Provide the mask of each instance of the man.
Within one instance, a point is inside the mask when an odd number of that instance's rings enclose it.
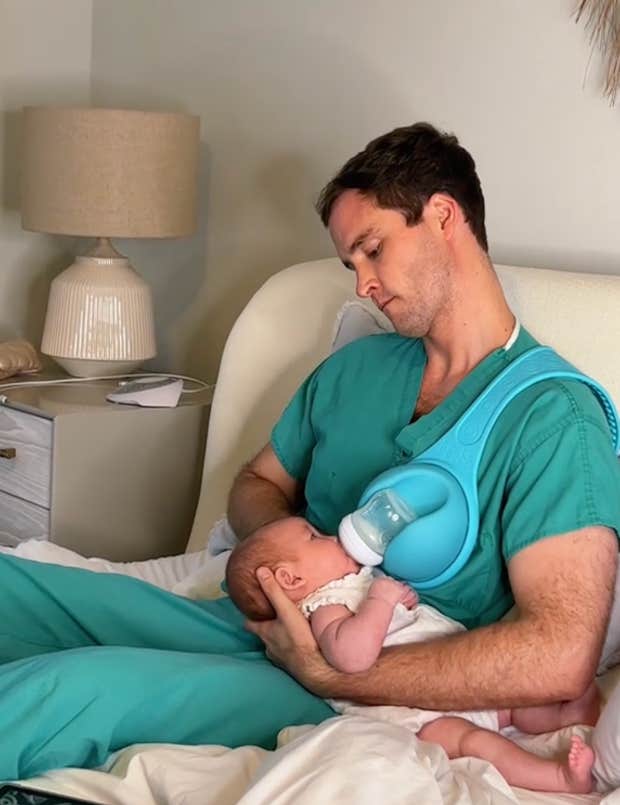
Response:
[[[333,534],[341,517],[354,508],[364,487],[379,471],[416,456],[446,432],[486,386],[510,362],[537,343],[514,319],[487,253],[483,196],[473,160],[454,137],[421,123],[380,136],[347,163],[321,194],[318,209],[344,265],[356,273],[358,295],[369,298],[389,317],[399,335],[374,336],[349,345],[321,365],[301,387],[273,431],[270,443],[241,471],[230,494],[229,519],[241,539],[268,522],[302,512],[316,527]],[[445,710],[526,706],[579,697],[594,678],[610,613],[616,570],[620,521],[620,471],[602,409],[583,383],[541,381],[511,402],[494,427],[479,468],[480,527],[478,543],[467,565],[449,582],[421,597],[445,613],[463,621],[470,631],[428,643],[385,649],[376,665],[364,674],[348,675],[337,672],[324,661],[304,619],[266,571],[258,576],[279,617],[273,621],[247,624],[265,643],[270,656],[317,696]],[[515,602],[519,616],[499,621]]]

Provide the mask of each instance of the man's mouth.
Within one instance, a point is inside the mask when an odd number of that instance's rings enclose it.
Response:
[[[378,308],[382,313],[388,304],[389,305],[393,298],[393,297],[388,299],[381,302],[377,300],[375,303]]]

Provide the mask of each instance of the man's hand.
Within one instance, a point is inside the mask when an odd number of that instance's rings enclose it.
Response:
[[[289,599],[279,585],[271,572],[266,568],[259,568],[256,574],[261,587],[275,610],[277,617],[269,621],[246,621],[246,628],[260,638],[265,645],[268,658],[276,664],[282,667],[307,688],[318,695],[324,695],[323,688],[337,672],[326,662],[321,654],[309,624],[294,602]]]

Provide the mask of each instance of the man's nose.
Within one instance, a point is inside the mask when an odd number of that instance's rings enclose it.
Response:
[[[358,266],[356,269],[356,293],[359,297],[363,298],[372,296],[373,292],[377,289],[378,283],[373,271],[370,267],[364,266]]]

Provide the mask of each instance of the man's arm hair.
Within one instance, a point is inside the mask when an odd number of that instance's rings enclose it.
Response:
[[[443,710],[498,708],[535,705],[576,698],[584,692],[594,677],[611,609],[618,554],[617,538],[611,529],[599,525],[542,539],[518,552],[510,561],[508,567],[512,587],[519,614],[515,621],[505,621],[432,641],[387,648],[368,672],[348,676],[327,670],[322,671],[320,678],[306,681],[313,692],[326,697],[351,699],[365,704],[392,704]]]
[[[228,517],[232,528],[239,539],[243,539],[265,524],[293,515],[298,508],[302,497],[302,484],[291,476],[282,465],[270,444],[267,444],[252,460],[241,469],[233,483],[228,502]]]

